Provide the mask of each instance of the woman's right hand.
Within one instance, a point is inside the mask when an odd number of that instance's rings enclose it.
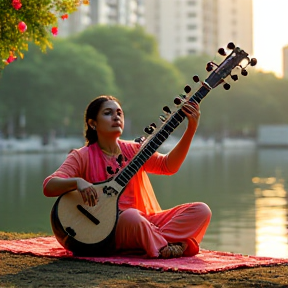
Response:
[[[82,178],[78,178],[76,179],[77,183],[77,189],[81,195],[83,200],[86,205],[91,206],[95,206],[98,202],[98,196],[96,191],[93,186],[93,184],[87,181]]]

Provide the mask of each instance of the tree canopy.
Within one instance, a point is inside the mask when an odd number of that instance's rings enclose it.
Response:
[[[25,60],[7,68],[0,82],[0,101],[5,108],[5,113],[1,114],[2,124],[5,120],[9,122],[11,117],[17,118],[22,111],[25,111],[27,119],[27,125],[31,133],[42,133],[51,129],[59,130],[64,129],[68,132],[80,132],[83,126],[83,114],[85,108],[91,100],[100,94],[107,93],[113,94],[118,92],[115,84],[113,71],[107,63],[106,57],[88,45],[79,45],[70,42],[57,40],[59,41],[54,41],[55,49],[51,50],[46,54],[41,53],[36,47],[31,46]]]
[[[115,81],[121,92],[116,96],[122,100],[124,109],[129,111],[129,117],[135,127],[142,125],[148,125],[152,122],[158,119],[158,115],[162,113],[161,106],[167,105],[167,102],[172,101],[171,95],[182,92],[184,87],[184,79],[182,75],[174,65],[160,58],[156,41],[151,35],[148,35],[141,27],[130,28],[119,26],[95,26],[70,39],[74,42],[89,44],[107,57],[108,62],[115,74]],[[143,107],[149,107],[149,114],[143,113]],[[137,131],[129,131],[134,134]],[[156,103],[161,105],[154,105]]]
[[[8,124],[16,126],[21,116],[26,115],[26,127],[27,133],[45,134],[52,130],[59,134],[81,133],[83,125],[83,113],[89,102],[99,95],[104,94],[111,94],[120,99],[124,110],[126,123],[125,132],[127,136],[138,136],[143,135],[143,128],[153,122],[159,125],[158,117],[162,113],[162,107],[167,105],[173,110],[173,100],[176,95],[183,93],[183,89],[186,84],[190,84],[195,93],[201,84],[194,84],[192,78],[196,73],[203,82],[208,75],[205,69],[207,62],[213,60],[207,55],[189,56],[178,59],[173,63],[168,62],[160,57],[155,39],[141,28],[130,28],[118,26],[101,26],[97,25],[90,28],[70,38],[53,40],[54,49],[43,53],[35,45],[29,44],[29,50],[24,59],[6,67],[0,80],[0,129],[6,136]],[[231,84],[231,90],[225,91],[221,85],[211,91],[201,103],[201,115],[200,126],[197,132],[208,136],[215,136],[227,133],[231,136],[243,134],[248,135],[255,135],[258,126],[262,124],[287,124],[288,118],[286,111],[288,100],[286,93],[288,86],[288,80],[277,78],[274,74],[258,72],[255,68],[251,68],[247,77],[239,76],[239,81],[235,83],[229,77],[225,80]]]
[[[66,0],[43,0],[39,1],[31,0],[2,0],[0,3],[0,72],[7,65],[17,59],[17,57],[24,58],[24,51],[28,51],[28,43],[33,42],[40,47],[41,51],[46,51],[47,47],[52,48],[51,35],[57,35],[58,20],[61,16],[64,19],[68,18],[68,13],[72,13],[76,11],[81,3],[88,4],[90,1]]]
[[[248,69],[248,76],[246,77],[239,75],[239,80],[235,82],[229,77],[224,80],[232,85],[229,91],[224,90],[221,85],[212,90],[201,103],[201,108],[202,114],[200,124],[202,128],[201,132],[210,135],[218,135],[223,133],[227,133],[231,136],[243,133],[255,135],[258,126],[262,124],[287,124],[288,118],[284,108],[288,103],[288,98],[284,96],[288,86],[288,81],[285,79],[280,79],[271,73],[258,72],[253,66]],[[196,84],[193,85],[192,76],[198,73],[202,81],[209,76],[207,72],[203,70],[208,62],[214,60],[205,55],[189,56],[178,59],[174,62],[175,66],[184,74],[186,79],[192,83],[193,91],[200,87]],[[236,69],[232,74],[239,74]],[[190,74],[193,69],[194,74]]]

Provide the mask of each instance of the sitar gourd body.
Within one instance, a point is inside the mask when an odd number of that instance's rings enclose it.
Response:
[[[56,238],[61,245],[72,252],[76,255],[87,256],[99,256],[113,253],[115,248],[114,237],[116,224],[118,219],[118,198],[124,189],[112,179],[95,184],[94,187],[97,192],[98,197],[98,201],[97,205],[91,207],[84,203],[80,193],[76,190],[68,192],[60,196],[55,203],[51,212],[51,220],[53,232]]]

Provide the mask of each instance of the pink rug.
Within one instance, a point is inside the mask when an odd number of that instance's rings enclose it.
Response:
[[[0,240],[0,251],[5,251],[17,254],[26,254],[38,256],[61,258],[70,258],[81,259],[101,263],[107,263],[121,265],[127,265],[159,270],[166,271],[177,271],[201,274],[212,272],[222,271],[244,267],[249,267],[268,266],[288,263],[288,259],[279,258],[248,256],[226,252],[213,251],[201,249],[198,255],[191,257],[184,257],[172,259],[148,259],[138,256],[127,256],[95,257],[73,257],[72,253],[64,249],[57,241],[54,237],[38,237],[24,240]]]

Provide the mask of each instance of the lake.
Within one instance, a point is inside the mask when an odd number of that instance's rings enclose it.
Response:
[[[230,147],[226,148],[202,148],[196,147],[191,150],[179,172],[172,176],[151,175],[151,180],[156,194],[163,209],[187,202],[202,201],[209,205],[213,213],[211,222],[200,248],[261,256],[288,257],[288,233],[287,190],[288,168],[288,149],[258,149],[254,146],[244,147]],[[45,197],[42,192],[42,183],[45,177],[57,169],[66,157],[65,153],[40,153],[36,154],[0,154],[0,231],[25,232],[43,232],[52,234],[50,223],[50,211],[56,199]]]

